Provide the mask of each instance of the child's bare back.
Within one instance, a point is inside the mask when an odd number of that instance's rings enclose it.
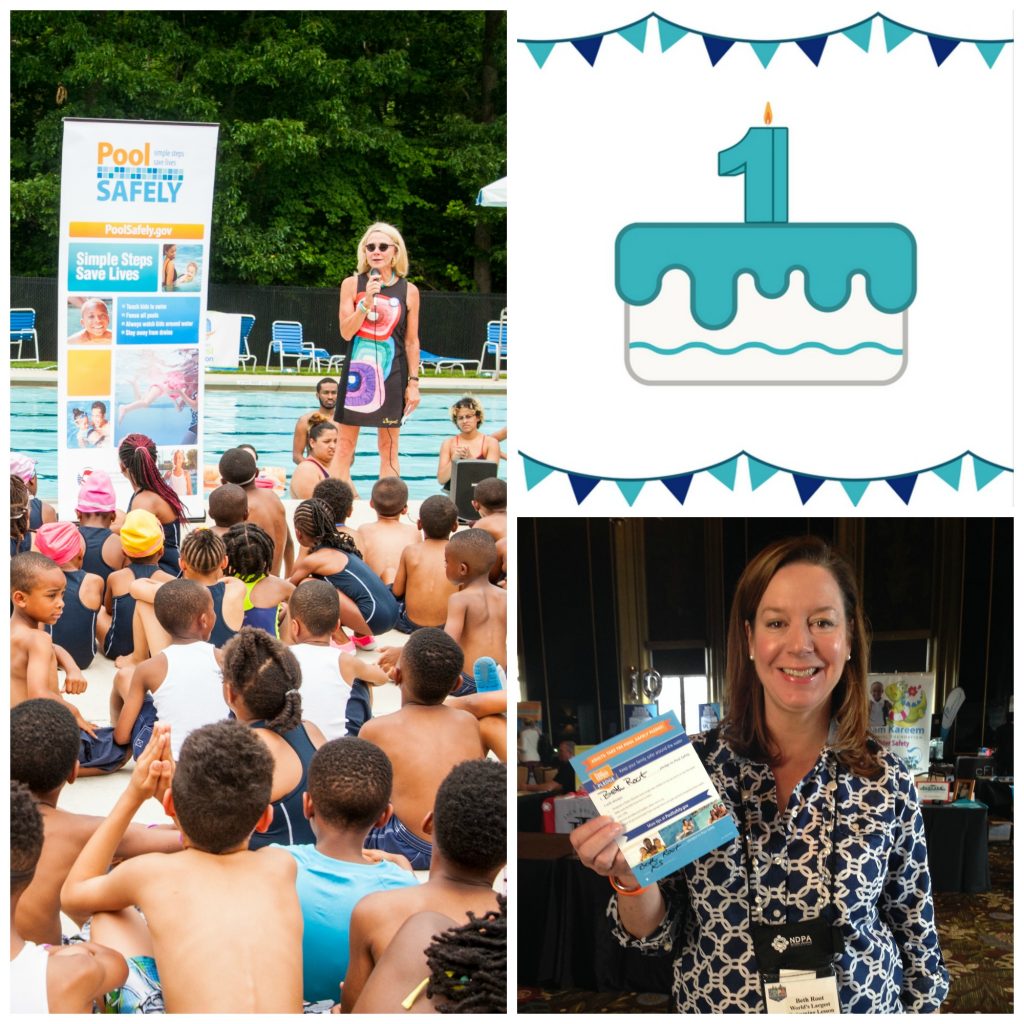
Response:
[[[462,647],[464,654],[464,672],[472,675],[475,662],[479,657],[490,656],[504,668],[507,660],[506,647],[507,591],[490,583],[486,577],[480,577],[449,598],[448,613],[445,629]]]
[[[360,737],[376,744],[387,754],[392,763],[394,775],[392,802],[395,814],[405,827],[421,838],[430,839],[422,827],[423,818],[432,810],[437,789],[453,767],[462,761],[481,758],[485,753],[477,720],[469,713],[440,704],[435,705],[405,704],[398,712],[372,719],[362,726]]]
[[[456,592],[456,586],[447,579],[443,557],[447,539],[426,539],[419,542],[411,544],[404,549],[394,583],[394,591],[397,597],[404,597],[407,617],[419,626],[443,626],[446,619],[449,598]]]
[[[380,519],[376,522],[366,524],[358,528],[358,542],[364,560],[382,580],[386,584],[391,584],[395,579],[404,548],[419,541],[420,535],[415,526],[401,522],[396,519]]]
[[[30,697],[39,697],[57,694],[59,690],[56,659],[51,638],[43,631],[12,620],[10,637],[11,677],[11,699],[10,706],[14,707]],[[41,692],[41,688],[48,692]]]

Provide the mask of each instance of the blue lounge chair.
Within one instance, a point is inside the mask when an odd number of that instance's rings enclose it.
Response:
[[[34,353],[33,360],[39,363],[38,342],[38,334],[35,326],[36,320],[36,310],[32,308],[17,308],[10,310],[10,340],[12,348],[11,361],[22,360],[22,347],[25,342],[31,342]],[[15,345],[17,349],[17,356],[13,352]]]
[[[248,339],[255,322],[255,316],[248,314],[242,314],[241,319],[240,341],[239,345],[238,363],[244,370],[250,361],[255,371],[257,363],[257,359],[255,355],[251,353],[248,344]]]
[[[304,341],[302,323],[294,321],[274,321],[272,325],[272,341],[268,350],[266,367],[269,371],[270,356],[275,353],[279,355],[279,367],[283,371],[285,358],[296,359],[296,368],[301,367],[302,362],[307,361],[319,372],[321,361],[330,361],[330,353],[325,349],[315,347],[313,343]]]
[[[505,368],[507,371],[507,309],[503,309],[498,320],[488,321],[486,339],[483,346],[479,363],[480,370],[484,370],[484,364],[488,355],[493,355],[495,359],[495,370],[501,372],[503,359],[506,364]]]
[[[423,374],[427,368],[433,367],[436,374],[446,368],[459,369],[465,376],[467,364],[473,366],[477,372],[480,368],[480,362],[476,360],[440,356],[427,351],[421,347],[420,352],[420,369]]]

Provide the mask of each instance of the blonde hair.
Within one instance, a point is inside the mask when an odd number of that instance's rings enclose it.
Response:
[[[476,413],[478,422],[478,427],[483,424],[485,417],[484,410],[481,404],[475,397],[469,396],[465,396],[450,407],[450,415],[452,422],[457,424],[458,415],[460,410],[465,409],[469,409]]]
[[[370,235],[374,233],[383,233],[389,237],[396,247],[395,253],[392,259],[392,266],[398,275],[404,277],[408,274],[408,256],[404,241],[398,229],[386,222],[376,222],[365,231],[357,246],[357,273],[362,274],[368,271],[369,265],[364,248]]]

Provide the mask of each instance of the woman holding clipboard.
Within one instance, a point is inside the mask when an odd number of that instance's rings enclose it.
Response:
[[[868,734],[866,679],[869,644],[858,590],[851,566],[820,538],[804,537],[774,543],[750,561],[738,583],[729,620],[726,678],[728,704],[722,727],[693,740],[714,783],[740,835],[654,885],[640,887],[615,842],[624,830],[608,817],[595,818],[576,829],[570,838],[583,864],[608,878],[615,893],[608,911],[619,943],[654,953],[674,950],[673,992],[679,1012],[936,1012],[949,987],[935,927],[923,821],[912,775],[898,758],[882,749]]]

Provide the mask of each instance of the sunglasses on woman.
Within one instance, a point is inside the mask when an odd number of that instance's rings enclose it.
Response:
[[[370,253],[372,253],[378,250],[383,253],[387,252],[392,246],[392,243],[367,243],[365,246],[365,250]]]

